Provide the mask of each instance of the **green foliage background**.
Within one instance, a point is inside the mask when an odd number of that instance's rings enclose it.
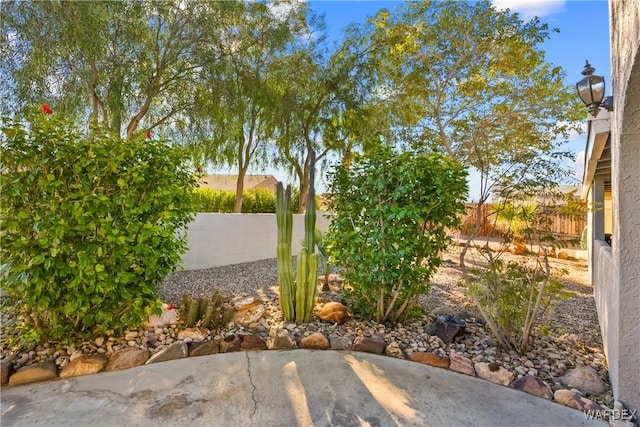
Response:
[[[4,118],[2,127],[1,228],[2,288],[24,311],[27,327],[36,331],[40,339],[68,337],[70,333],[87,333],[95,330],[119,329],[138,324],[153,312],[159,312],[160,304],[155,292],[157,287],[179,262],[186,247],[186,233],[180,231],[192,219],[195,206],[193,192],[197,181],[185,160],[183,149],[161,141],[136,138],[126,140],[102,130],[92,130],[87,136],[55,114],[48,116],[39,112],[29,114],[25,120]]]
[[[459,213],[463,212],[467,188],[465,168],[455,161],[439,154],[427,155],[410,152],[398,154],[389,148],[382,148],[366,156],[356,157],[348,169],[343,166],[337,167],[330,185],[330,209],[335,213],[326,236],[326,242],[333,262],[343,268],[348,285],[346,292],[350,305],[358,315],[381,322],[388,320],[395,322],[404,320],[415,306],[418,296],[429,292],[429,279],[436,271],[441,262],[438,253],[446,247],[448,241],[447,228],[459,225]]]
[[[197,212],[232,213],[236,196],[235,191],[214,190],[210,188],[200,187],[195,190]],[[275,213],[276,196],[274,192],[265,188],[255,188],[243,192],[243,196],[242,213]],[[292,203],[297,206],[299,198],[299,191],[294,190],[292,193]]]

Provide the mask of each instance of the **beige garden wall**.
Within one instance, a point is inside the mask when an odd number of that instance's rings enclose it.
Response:
[[[188,251],[183,257],[183,268],[188,270],[208,268],[254,261],[272,258],[276,258],[277,233],[276,214],[240,214],[198,213],[194,222],[188,226]],[[304,238],[304,215],[295,214],[293,218],[293,233],[292,246],[294,256],[300,249],[300,243]],[[317,228],[324,232],[328,229],[329,222],[322,212],[317,212]]]

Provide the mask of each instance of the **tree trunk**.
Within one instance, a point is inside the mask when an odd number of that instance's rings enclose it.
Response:
[[[298,214],[302,214],[305,212],[308,193],[309,190],[308,177],[305,175],[299,187],[299,199]]]
[[[127,127],[127,133],[126,138],[129,139],[133,137],[138,128],[139,123],[144,117],[147,113],[150,107],[152,100],[152,96],[148,94],[146,99],[144,103],[139,111],[130,121]]]
[[[308,193],[309,191],[309,173],[310,169],[309,164],[309,156],[306,157],[304,166],[303,171],[303,176],[299,177],[300,181],[299,192],[299,200],[298,213],[302,214],[305,212]]]
[[[246,175],[247,169],[248,168],[240,167],[236,187],[236,196],[234,204],[233,213],[241,213],[242,211],[243,196],[244,186],[244,179]]]
[[[482,208],[484,204],[484,200],[480,200],[476,205],[475,220],[475,226],[471,234],[467,236],[467,240],[461,252],[459,259],[460,266],[463,273],[464,278],[467,279],[467,272],[466,268],[465,261],[466,254],[471,245],[472,241],[478,236],[483,223],[485,219],[482,216]]]
[[[349,170],[353,155],[352,154],[352,148],[353,144],[351,143],[350,142],[343,156],[342,162],[342,166],[347,170]]]

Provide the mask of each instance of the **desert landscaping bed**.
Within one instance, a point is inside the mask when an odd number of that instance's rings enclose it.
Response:
[[[20,344],[16,323],[19,319],[9,301],[3,300],[0,346],[3,368],[3,385],[17,383],[11,373],[25,367],[45,366],[44,378],[64,377],[93,372],[127,368],[125,359],[118,356],[127,353],[133,366],[176,358],[230,351],[276,348],[327,348],[341,350],[367,351],[447,368],[540,395],[579,409],[598,409],[598,404],[614,407],[586,262],[552,258],[552,267],[567,271],[561,280],[573,297],[555,302],[552,312],[542,320],[546,326],[534,332],[534,346],[526,355],[500,349],[459,283],[461,276],[458,260],[459,247],[443,253],[444,263],[432,280],[431,293],[420,300],[425,315],[406,323],[395,325],[353,320],[340,324],[322,321],[316,316],[310,324],[298,324],[285,321],[280,310],[277,291],[277,264],[275,259],[209,269],[175,272],[166,279],[162,293],[164,301],[178,307],[181,295],[209,296],[216,288],[229,298],[237,310],[232,321],[222,329],[211,333],[203,328],[184,328],[178,324],[159,325],[127,331],[122,337],[109,333],[74,345],[62,346],[51,343],[40,346]],[[424,332],[438,315],[456,315],[466,323],[465,331],[450,342]],[[322,309],[328,302],[341,300],[342,286],[338,275],[332,273],[331,292],[322,292],[319,283],[316,310]],[[468,262],[478,262],[477,252],[468,255]],[[79,370],[74,367],[84,361],[87,367]]]

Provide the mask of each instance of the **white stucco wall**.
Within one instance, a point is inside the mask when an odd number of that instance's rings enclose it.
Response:
[[[610,249],[595,241],[592,268],[595,295],[598,308],[614,397],[634,411],[640,408],[640,189],[640,0],[610,0],[611,63],[614,110],[611,115],[612,186],[613,241]]]
[[[605,351],[609,362],[609,374],[610,378],[617,377],[618,373],[618,363],[610,363],[615,360],[619,360],[618,338],[619,311],[613,307],[613,302],[618,300],[619,286],[612,286],[612,278],[617,277],[616,264],[612,256],[612,251],[610,246],[602,240],[594,240],[590,249],[592,253],[592,262],[590,265],[592,272],[592,278],[594,285],[594,294]]]
[[[276,258],[277,232],[276,218],[275,214],[238,214],[198,213],[194,222],[188,226],[188,251],[183,257],[182,269],[200,269],[255,261],[272,258]],[[292,247],[294,256],[300,249],[300,243],[304,238],[304,215],[295,214],[293,220],[293,230]],[[322,212],[317,212],[316,226],[323,232],[328,229],[328,220],[324,217]]]

